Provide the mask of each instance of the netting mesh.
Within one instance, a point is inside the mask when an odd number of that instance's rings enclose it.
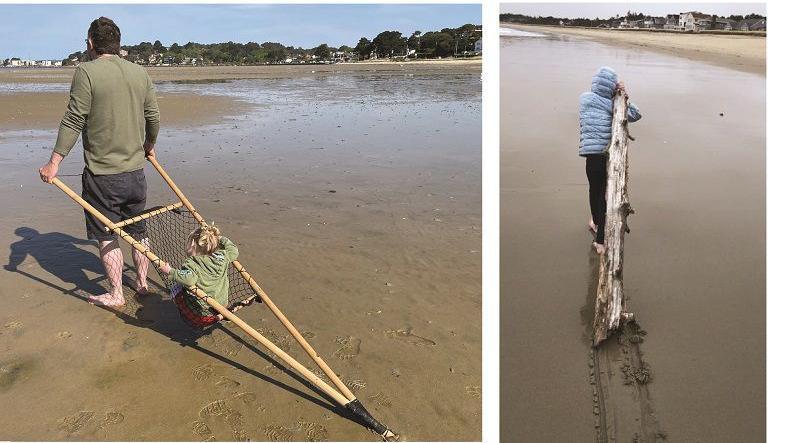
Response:
[[[199,226],[199,223],[187,209],[181,207],[152,216],[135,224],[145,224],[151,251],[174,268],[179,268],[188,257],[186,250],[186,241],[190,233]],[[257,294],[231,263],[228,270],[229,286],[228,310],[234,311],[253,302]],[[165,285],[171,291],[174,282],[167,275],[162,273],[154,263],[152,268],[156,269]],[[149,208],[146,213],[162,208],[158,207]]]

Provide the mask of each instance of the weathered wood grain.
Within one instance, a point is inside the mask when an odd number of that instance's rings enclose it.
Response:
[[[627,313],[622,281],[623,273],[624,235],[628,232],[627,219],[628,215],[634,212],[630,205],[628,193],[628,145],[629,137],[627,117],[628,97],[619,91],[614,98],[612,135],[608,152],[606,201],[607,205],[605,233],[605,252],[600,258],[599,280],[595,308],[594,327],[594,347],[604,340],[624,322],[632,318],[632,314]]]

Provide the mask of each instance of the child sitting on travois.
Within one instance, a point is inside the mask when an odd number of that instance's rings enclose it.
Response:
[[[184,321],[195,327],[204,327],[223,319],[205,301],[186,290],[194,286],[199,288],[212,298],[224,306],[228,304],[229,281],[228,274],[228,267],[238,256],[238,249],[228,238],[220,236],[220,231],[212,222],[210,225],[204,224],[192,232],[189,236],[186,243],[186,251],[189,257],[182,265],[180,269],[173,269],[168,263],[164,263],[159,267],[162,272],[168,275],[173,284],[172,291],[173,298]]]

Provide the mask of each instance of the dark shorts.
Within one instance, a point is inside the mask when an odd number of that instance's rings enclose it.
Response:
[[[94,175],[85,167],[82,176],[82,198],[113,222],[118,222],[140,214],[145,211],[147,186],[143,169],[111,175]],[[114,233],[105,231],[105,225],[85,210],[87,238],[101,241],[109,241],[117,238]],[[125,226],[124,230],[138,240],[145,237],[146,231],[145,220]]]

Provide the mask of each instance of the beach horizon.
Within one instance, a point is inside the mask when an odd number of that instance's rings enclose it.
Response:
[[[695,33],[632,31],[626,31],[597,28],[569,27],[524,24],[507,22],[501,22],[501,27],[559,35],[564,35],[595,40],[604,43],[633,48],[642,48],[687,59],[709,63],[742,71],[765,75],[766,71],[766,43],[767,37],[751,35],[711,33]]]

